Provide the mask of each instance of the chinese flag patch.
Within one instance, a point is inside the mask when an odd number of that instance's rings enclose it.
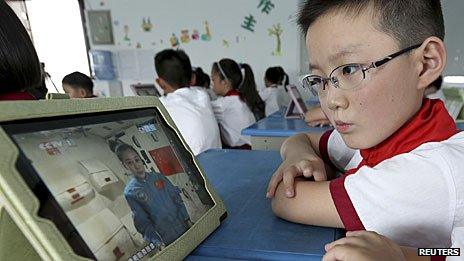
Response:
[[[158,179],[154,184],[157,189],[159,190],[164,189],[165,184],[163,180],[159,179]]]

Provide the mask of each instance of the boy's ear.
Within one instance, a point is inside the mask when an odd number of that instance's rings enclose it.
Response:
[[[166,87],[165,82],[164,80],[160,78],[156,78],[155,82],[156,80],[156,82],[160,87],[163,91],[164,91]]]
[[[193,72],[192,74],[190,84],[190,86],[198,85],[196,83],[196,76]]]
[[[429,37],[423,42],[422,46],[418,49],[420,53],[419,61],[418,65],[419,69],[419,76],[418,89],[426,89],[434,81],[441,75],[445,67],[447,58],[446,49],[442,40],[437,37]]]
[[[87,97],[87,91],[83,88],[78,88],[78,93],[80,98],[84,98]]]

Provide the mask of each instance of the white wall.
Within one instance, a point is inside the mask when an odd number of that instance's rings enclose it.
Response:
[[[135,2],[128,0],[109,1],[89,0],[84,2],[87,10],[111,10],[113,25],[115,45],[95,45],[91,44],[91,48],[111,51],[115,54],[132,55],[137,55],[142,65],[139,69],[144,71],[138,77],[126,77],[123,73],[119,72],[124,84],[125,94],[131,94],[128,90],[128,82],[154,82],[155,75],[153,57],[155,53],[171,46],[169,40],[173,33],[180,37],[181,30],[188,29],[190,36],[195,28],[202,34],[206,32],[203,24],[205,20],[209,22],[212,35],[211,41],[191,41],[185,44],[181,43],[180,48],[185,50],[189,54],[193,66],[200,66],[209,74],[212,63],[222,58],[228,57],[240,62],[246,62],[251,65],[255,73],[256,81],[259,86],[263,85],[263,78],[264,72],[269,66],[282,65],[293,81],[300,72],[300,44],[298,31],[294,21],[294,14],[297,8],[297,0],[271,0],[275,7],[268,14],[262,13],[258,7],[260,0],[240,0],[228,1],[206,0],[187,1],[181,0],[170,0],[167,4],[166,0],[139,0]],[[276,39],[268,34],[268,28],[279,22],[283,28],[282,41],[282,56],[272,56],[276,44]],[[257,20],[254,33],[247,31],[241,27],[245,16],[252,14]],[[143,32],[141,25],[144,17],[150,17],[153,28],[151,32]],[[130,41],[124,40],[125,33],[123,28],[126,24],[129,28],[128,36]],[[130,65],[134,62],[127,57],[121,61]],[[224,46],[224,40],[229,41],[229,47]],[[141,46],[140,50],[136,48],[138,42]]]
[[[445,37],[445,44],[447,48],[448,58],[447,65],[445,69],[444,75],[464,75],[464,14],[463,16],[464,8],[464,1],[460,0],[443,0],[442,4],[444,15],[446,36]]]

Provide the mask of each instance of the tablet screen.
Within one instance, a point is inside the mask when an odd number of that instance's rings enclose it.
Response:
[[[131,85],[131,87],[135,95],[136,94],[138,96],[152,96],[161,97],[161,95],[154,84],[139,84],[135,85]]]
[[[156,109],[139,110],[58,117],[5,123],[1,126],[17,145],[20,151],[17,167],[24,179],[41,203],[38,215],[51,219],[77,254],[100,260],[139,260],[146,256],[151,256],[160,251],[180,237],[214,205],[214,201],[205,187],[204,180],[194,163],[192,156],[184,147],[174,131],[169,127]]]

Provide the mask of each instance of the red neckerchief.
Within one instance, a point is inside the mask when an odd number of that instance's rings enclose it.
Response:
[[[365,165],[370,167],[374,167],[382,161],[403,153],[407,153],[418,147],[422,144],[430,142],[439,142],[447,139],[459,132],[454,121],[446,109],[443,102],[438,99],[424,99],[421,108],[412,119],[405,124],[391,136],[379,144],[369,149],[361,149],[360,153],[363,159],[357,167],[347,171],[346,175],[354,173],[360,168]]]
[[[244,101],[243,97],[242,96],[237,90],[233,89],[229,90],[224,96],[224,97],[231,96],[239,96],[240,100],[243,101]]]
[[[356,168],[350,169],[340,177],[330,182],[330,189],[332,198],[338,197],[350,199],[345,189],[341,190],[339,188],[344,186],[344,181],[347,176],[354,174],[363,166],[373,167],[385,160],[400,154],[410,152],[425,143],[432,142],[439,142],[447,139],[459,132],[454,121],[447,111],[442,101],[438,99],[424,99],[420,109],[412,118],[393,134],[388,138],[379,144],[369,149],[361,149],[360,153],[363,159]],[[344,212],[353,218],[346,219],[342,219],[346,230],[350,231],[357,230],[365,230],[364,226],[360,220],[351,202],[344,201],[335,204],[338,212]]]
[[[0,101],[17,100],[36,100],[36,98],[30,94],[26,92],[9,92],[11,93],[0,94]]]

